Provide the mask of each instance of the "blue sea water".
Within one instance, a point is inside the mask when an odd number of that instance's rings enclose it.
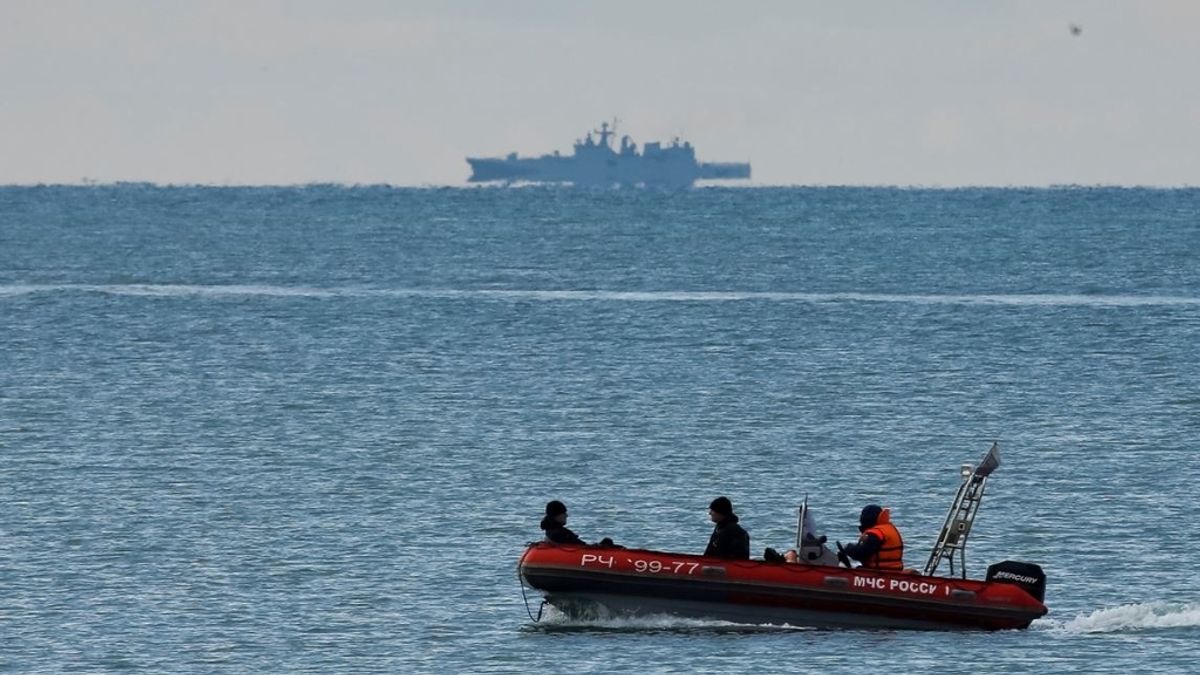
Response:
[[[1196,514],[1200,432],[1200,190],[1098,189],[701,189],[682,193],[312,186],[289,188],[162,187],[138,185],[0,188],[0,668],[14,672],[828,672],[1196,672],[1200,627],[1200,526]],[[976,460],[997,440],[1005,463],[991,480],[967,556],[973,575],[1004,558],[1037,562],[1047,571],[1050,614],[1025,631],[958,633],[817,630],[675,619],[529,620],[514,567],[549,498],[568,502],[572,528],[591,541],[607,535],[629,546],[700,552],[708,538],[707,502],[728,494],[751,534],[753,549],[788,546],[798,502],[806,496],[831,539],[852,540],[862,504],[887,504],[908,541],[907,563],[921,567],[957,487],[959,464]]]

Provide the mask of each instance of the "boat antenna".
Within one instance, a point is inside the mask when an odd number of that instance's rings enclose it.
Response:
[[[931,553],[924,570],[925,576],[933,576],[944,558],[948,559],[951,577],[955,574],[956,557],[962,578],[967,578],[965,554],[968,536],[982,500],[987,479],[1000,465],[998,443],[994,442],[977,467],[967,463],[960,466],[960,475],[963,480],[951,506],[938,539]]]
[[[796,540],[795,548],[798,554],[801,550],[803,539],[804,524],[807,511],[808,495],[806,494],[802,503],[798,509],[798,516]]]
[[[611,136],[615,136],[616,132],[616,121],[614,117],[614,121],[611,127],[608,122],[602,122],[600,129],[594,132],[600,135],[600,140],[599,144],[608,147],[608,138]]]

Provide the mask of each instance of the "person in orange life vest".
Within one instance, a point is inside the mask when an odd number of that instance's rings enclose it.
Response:
[[[863,508],[860,517],[860,537],[857,543],[845,547],[844,551],[847,556],[861,562],[864,568],[899,571],[904,569],[902,560],[903,550],[903,541],[899,531],[890,521],[890,511],[872,503]]]
[[[545,541],[561,544],[571,544],[584,546],[588,545],[576,535],[573,531],[566,527],[567,517],[567,508],[563,502],[556,500],[552,500],[546,504],[545,515],[540,524],[540,528],[545,531]],[[594,546],[607,547],[616,547],[610,538],[606,537]]]
[[[710,518],[715,525],[714,529],[704,555],[709,556],[730,559],[750,559],[750,539],[748,533],[738,524],[739,518],[733,511],[732,504],[727,497],[722,496],[715,499],[710,503],[709,512]]]

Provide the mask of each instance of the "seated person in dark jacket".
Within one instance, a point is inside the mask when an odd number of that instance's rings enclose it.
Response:
[[[567,508],[563,502],[556,500],[552,500],[546,504],[545,515],[540,524],[540,528],[545,531],[545,540],[554,543],[565,544],[587,545],[573,531],[566,527],[568,515]]]
[[[557,500],[552,500],[546,504],[546,515],[542,520],[540,526],[545,532],[545,541],[561,544],[571,544],[584,546],[607,547],[621,549],[625,547],[615,544],[611,538],[605,537],[595,544],[589,545],[578,537],[573,531],[566,527],[567,511],[565,504]]]
[[[704,555],[709,556],[730,559],[750,559],[750,539],[748,533],[738,524],[739,520],[738,516],[734,514],[732,504],[728,498],[721,496],[711,502],[709,509],[710,519],[716,524]]]

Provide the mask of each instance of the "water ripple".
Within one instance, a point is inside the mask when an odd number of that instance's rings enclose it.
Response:
[[[338,297],[406,297],[504,299],[537,301],[606,302],[684,302],[690,303],[756,301],[807,303],[879,303],[925,305],[977,305],[1114,307],[1200,306],[1200,297],[1120,294],[935,294],[842,292],[836,293],[727,291],[669,291],[564,290],[524,289],[451,289],[332,287],[291,286],[248,284],[209,285],[185,284],[0,284],[0,296],[65,293],[94,293],[135,297],[244,296],[329,298]]]

